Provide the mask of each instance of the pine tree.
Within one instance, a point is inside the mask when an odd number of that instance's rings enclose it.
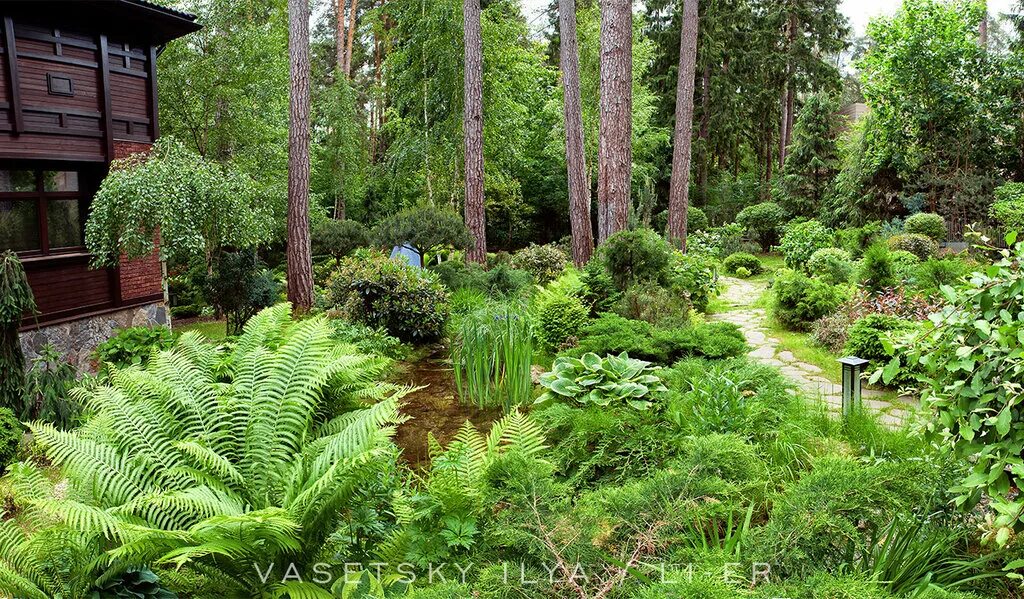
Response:
[[[307,0],[289,0],[289,51],[291,76],[288,185],[287,242],[287,277],[288,299],[298,313],[307,312],[313,305],[313,287],[309,211],[310,167],[310,75],[309,6]]]
[[[576,13],[574,0],[559,0],[560,34],[560,57],[564,94],[564,111],[566,142],[566,157],[569,193],[569,204],[573,259],[576,266],[582,266],[589,261],[593,253],[593,234],[590,213],[591,200],[589,179],[586,168],[580,85],[579,56],[576,31]]]
[[[627,228],[631,193],[632,139],[632,7],[630,0],[601,0],[600,63],[600,112],[598,180],[599,241],[603,243],[610,235]]]
[[[465,218],[466,224],[474,238],[473,244],[466,254],[467,261],[482,264],[486,262],[486,223],[484,196],[483,123],[483,76],[482,71],[483,53],[480,0],[464,0],[463,7],[464,31],[464,103],[463,126],[465,162]]]
[[[809,97],[802,108],[794,126],[793,140],[783,173],[784,207],[793,215],[815,216],[832,187],[840,166],[837,136],[839,126],[835,101],[829,96],[818,94]]]
[[[686,251],[687,217],[689,203],[689,188],[693,131],[692,127],[694,107],[694,90],[698,32],[698,0],[684,0],[683,21],[680,46],[678,79],[676,99],[676,122],[669,199],[668,232],[669,239]]]

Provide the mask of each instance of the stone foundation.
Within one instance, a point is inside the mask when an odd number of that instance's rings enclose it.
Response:
[[[66,357],[69,362],[81,371],[91,369],[91,354],[99,344],[113,336],[117,329],[138,326],[168,325],[169,321],[167,309],[163,303],[153,303],[46,326],[31,330],[20,332],[21,343],[27,363],[38,356],[42,347],[49,344]]]

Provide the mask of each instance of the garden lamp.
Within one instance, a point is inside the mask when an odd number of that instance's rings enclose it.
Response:
[[[863,366],[868,364],[868,360],[853,356],[847,356],[838,360],[842,365],[842,414],[844,419],[848,418],[853,411],[861,409],[861,375]]]

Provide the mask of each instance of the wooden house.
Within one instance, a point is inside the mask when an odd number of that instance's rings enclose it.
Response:
[[[24,321],[22,341],[30,356],[41,343],[53,343],[63,350],[82,351],[81,346],[94,345],[115,326],[166,321],[160,265],[156,257],[122,262],[118,268],[91,269],[84,245],[84,226],[93,196],[113,160],[148,150],[159,135],[156,62],[166,43],[200,29],[193,16],[140,0],[6,0],[0,2],[0,207],[0,250],[13,249],[22,259],[40,312]]]

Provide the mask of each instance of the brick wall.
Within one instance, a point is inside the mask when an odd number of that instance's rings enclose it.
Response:
[[[134,260],[121,259],[119,272],[120,276],[121,298],[125,302],[141,298],[155,296],[163,293],[162,274],[161,266],[157,251],[149,256]],[[152,149],[152,145],[147,143],[120,141],[114,141],[114,154],[117,159],[125,158],[134,154],[146,154]],[[159,247],[159,238],[155,241]]]
[[[114,140],[114,159],[121,159],[126,158],[134,154],[148,154],[152,148],[152,144],[139,142],[121,141]]]

